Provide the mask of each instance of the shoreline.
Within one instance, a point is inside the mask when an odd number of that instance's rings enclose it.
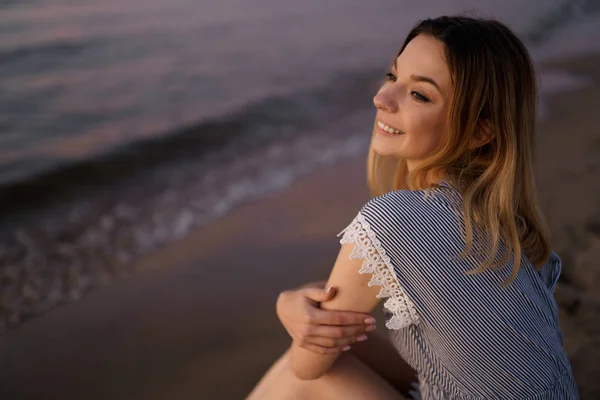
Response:
[[[358,135],[348,136],[342,134],[344,130],[359,131],[371,113],[360,110],[341,122],[333,121],[321,127],[322,134],[282,136],[276,140],[260,139],[241,154],[241,143],[234,143],[216,153],[207,154],[192,164],[175,159],[172,166],[160,165],[143,173],[135,171],[109,190],[92,186],[96,196],[84,195],[86,188],[73,187],[73,191],[80,190],[82,197],[76,202],[70,202],[59,193],[49,194],[64,201],[51,209],[33,209],[27,219],[38,222],[13,229],[10,217],[0,231],[0,277],[4,294],[0,302],[0,336],[24,321],[47,312],[56,306],[81,299],[91,290],[129,273],[139,258],[154,252],[219,219],[238,206],[261,199],[286,188],[295,180],[360,153],[368,141]],[[113,166],[117,171],[124,166]]]
[[[287,190],[256,202],[240,207],[218,221],[177,242],[141,259],[134,269],[136,273],[92,292],[81,301],[60,307],[5,334],[0,342],[0,372],[8,383],[0,388],[0,397],[14,398],[17,393],[32,398],[43,398],[48,389],[55,387],[62,397],[76,399],[135,398],[211,398],[228,386],[229,377],[226,371],[234,366],[243,371],[238,377],[238,386],[229,388],[229,395],[220,398],[241,398],[246,395],[268,365],[289,344],[285,332],[278,326],[273,308],[277,294],[282,290],[302,284],[307,280],[324,280],[337,254],[338,242],[336,236],[351,220],[358,209],[369,198],[366,185],[357,188],[355,176],[365,173],[364,164],[353,159],[300,179]],[[322,199],[345,194],[349,201],[334,208],[322,207]],[[71,349],[73,343],[85,350],[86,357],[79,358]],[[55,368],[58,360],[71,372],[65,375],[63,368]],[[93,376],[100,377],[97,384],[89,385]],[[234,294],[233,298],[224,300],[224,292]],[[320,194],[307,197],[307,192]],[[330,185],[333,180],[341,186]],[[165,379],[165,368],[170,371]],[[256,355],[249,360],[247,354]],[[235,252],[230,251],[234,242]]]

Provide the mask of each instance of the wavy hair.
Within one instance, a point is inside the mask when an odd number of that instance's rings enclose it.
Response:
[[[497,21],[459,16],[444,16],[439,18],[423,20],[412,29],[394,60],[417,35],[426,35],[444,43],[446,61],[450,71],[454,92],[448,116],[449,132],[439,150],[408,174],[406,160],[377,154],[371,146],[369,151],[367,173],[369,187],[373,196],[378,196],[391,190],[425,188],[429,172],[444,171],[446,178],[461,192],[464,201],[465,233],[466,246],[462,256],[472,253],[474,228],[484,231],[492,248],[479,267],[466,273],[470,274],[482,272],[490,268],[506,267],[514,259],[512,272],[505,285],[513,281],[519,270],[523,253],[538,270],[544,265],[550,254],[549,232],[538,203],[534,178],[534,136],[536,117],[536,86],[534,69],[529,55],[524,45],[509,28]],[[477,149],[468,148],[474,136],[480,129],[487,129],[492,140]]]

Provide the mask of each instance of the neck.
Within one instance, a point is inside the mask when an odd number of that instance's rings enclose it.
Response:
[[[435,184],[438,184],[441,180],[445,179],[446,175],[444,171],[440,169],[432,169],[427,172],[425,183],[425,187],[429,187]],[[406,163],[407,173],[410,173],[416,166],[412,161],[407,160]]]

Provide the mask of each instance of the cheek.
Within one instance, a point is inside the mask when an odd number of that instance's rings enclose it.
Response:
[[[447,129],[446,118],[439,118],[436,122],[432,129],[432,139],[435,143],[436,150],[441,146],[445,137],[447,133]]]
[[[424,151],[432,151],[437,149],[441,145],[446,129],[446,119],[443,113],[438,111],[432,112],[428,110],[428,112],[422,112],[415,116],[416,118],[412,119],[407,131],[412,134],[414,140],[422,145]]]

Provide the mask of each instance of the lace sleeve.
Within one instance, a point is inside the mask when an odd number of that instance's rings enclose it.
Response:
[[[343,235],[339,243],[353,243],[354,247],[349,259],[365,259],[359,271],[360,274],[371,273],[372,277],[368,285],[382,287],[377,298],[388,298],[383,306],[393,315],[386,323],[386,327],[395,331],[420,322],[414,305],[398,282],[391,262],[371,228],[360,211],[350,225],[336,236]]]

